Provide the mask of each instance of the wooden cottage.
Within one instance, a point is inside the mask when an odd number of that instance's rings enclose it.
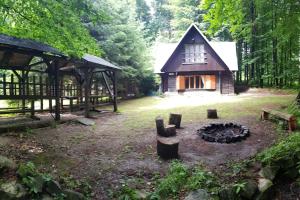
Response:
[[[160,71],[155,70],[161,77],[161,88],[162,92],[167,92],[206,91],[212,91],[219,92],[222,94],[229,94],[234,93],[234,74],[238,69],[236,51],[236,47],[234,42],[209,42],[196,25],[192,24],[185,33],[177,44],[164,44],[158,45],[155,57],[156,59],[156,68],[160,69]]]

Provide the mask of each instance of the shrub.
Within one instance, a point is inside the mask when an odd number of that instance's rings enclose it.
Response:
[[[205,189],[209,192],[214,193],[218,190],[219,186],[217,180],[211,172],[206,171],[200,167],[193,169],[189,169],[183,164],[177,161],[171,163],[169,173],[164,178],[160,179],[155,192],[151,195],[150,199],[152,200],[165,199],[169,197],[175,197],[182,192],[200,189]]]
[[[180,191],[185,183],[188,176],[188,171],[186,166],[181,163],[177,161],[173,161],[175,162],[172,162],[169,172],[165,178],[159,180],[160,183],[159,183],[157,188],[155,192],[156,193],[162,197],[166,197],[170,195],[177,195]]]
[[[275,161],[283,158],[292,158],[296,155],[295,154],[300,152],[300,133],[294,133],[281,141],[277,144],[263,151],[262,153],[258,154],[257,159],[261,161],[264,164],[271,164]]]

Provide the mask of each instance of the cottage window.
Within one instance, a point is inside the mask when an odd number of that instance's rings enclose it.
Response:
[[[204,45],[202,44],[186,44],[185,47],[185,63],[204,63],[205,61],[205,54]]]

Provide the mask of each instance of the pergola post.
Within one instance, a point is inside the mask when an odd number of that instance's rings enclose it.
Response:
[[[55,121],[59,121],[60,119],[60,87],[59,87],[60,85],[59,68],[57,64],[57,62],[54,62],[54,68],[55,74],[54,78],[55,80],[54,86],[55,92]]]
[[[88,118],[90,117],[90,112],[89,114],[90,108],[90,93],[91,85],[92,71],[94,70],[90,70],[87,68],[83,70],[84,72],[84,90],[85,106],[85,117]]]
[[[113,73],[113,100],[114,112],[116,112],[118,110],[117,105],[117,89],[116,84],[117,86],[116,77],[116,71],[113,71],[112,75]]]
[[[26,101],[25,97],[26,93],[25,82],[25,74],[23,69],[21,72],[21,81],[20,79],[21,83],[21,94],[20,94],[22,97],[22,111],[24,115],[25,113]]]

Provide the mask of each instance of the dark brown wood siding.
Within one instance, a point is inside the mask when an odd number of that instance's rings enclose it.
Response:
[[[168,78],[168,91],[171,92],[175,92],[176,90],[176,76],[174,75],[169,75]]]
[[[229,72],[227,72],[222,74],[222,79],[221,84],[222,82],[222,88],[221,93],[224,94],[233,94],[234,92],[234,84],[233,73]]]
[[[182,41],[182,42],[175,51],[168,61],[165,66],[162,70],[164,72],[173,72],[194,71],[225,71],[227,68],[224,66],[222,66],[222,62],[218,57],[214,51],[205,43],[205,41],[197,31],[194,27],[191,30]],[[192,43],[200,44],[204,44],[204,48],[206,53],[206,63],[188,64],[183,64],[184,62],[184,52],[185,54],[184,44],[194,44]]]

